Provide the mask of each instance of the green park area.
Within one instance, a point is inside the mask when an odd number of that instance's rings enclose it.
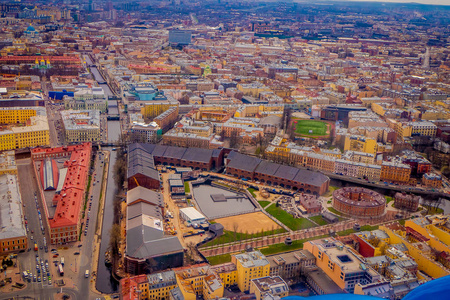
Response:
[[[285,211],[279,207],[273,204],[267,207],[266,211],[270,214],[288,227],[292,230],[298,230],[310,228],[315,226],[315,224],[305,218],[295,218],[289,213]]]
[[[315,120],[295,120],[294,119],[293,124],[295,127],[295,133],[305,136],[324,136],[327,134],[328,124],[324,122]]]

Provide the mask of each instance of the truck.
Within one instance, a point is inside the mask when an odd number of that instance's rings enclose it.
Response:
[[[86,270],[85,273],[85,278],[89,278],[89,270]]]
[[[61,257],[60,262],[63,267],[64,265],[64,257]]]
[[[34,251],[38,251],[38,246],[36,242],[34,245]]]
[[[27,271],[23,271],[23,275],[24,279],[27,279],[28,278],[28,274]]]

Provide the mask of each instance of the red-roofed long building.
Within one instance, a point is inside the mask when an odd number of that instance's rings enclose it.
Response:
[[[54,194],[52,204],[57,207],[53,216],[49,216],[47,209],[44,207],[45,212],[48,219],[48,223],[50,230],[50,236],[51,244],[62,244],[76,241],[79,235],[80,213],[81,208],[85,194],[88,175],[90,165],[92,148],[91,143],[82,143],[84,144],[64,147],[52,148],[36,148],[32,150],[32,158],[34,161],[39,160],[44,160],[47,158],[57,158],[66,157],[69,159],[64,162],[64,167],[68,169],[66,177],[62,188],[59,194]]]

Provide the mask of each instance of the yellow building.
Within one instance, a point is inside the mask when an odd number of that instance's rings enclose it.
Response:
[[[23,127],[14,127],[11,129],[13,132],[15,137],[16,149],[28,147],[45,146],[50,144],[49,135],[49,128],[48,121],[46,116],[36,116],[31,118],[31,125]]]
[[[372,111],[381,116],[384,116],[386,112],[385,107],[383,104],[379,103],[372,103],[371,106]]]
[[[47,118],[46,116],[33,116],[29,121],[29,126],[20,126],[10,127],[8,130],[0,131],[0,151],[4,150],[8,150],[24,148],[28,147],[45,146],[49,145],[49,128]]]
[[[450,233],[444,229],[446,222],[450,219],[449,216],[444,216],[441,215],[437,216],[431,216],[409,220],[405,221],[405,227],[414,229],[417,232],[428,239],[430,239],[427,242],[429,246],[438,251],[445,251],[450,253]]]
[[[16,149],[15,135],[14,134],[11,130],[3,130],[5,131],[0,131],[0,151]]]
[[[419,246],[415,239],[414,242],[410,242],[406,237],[407,233],[408,232],[401,228],[395,228],[383,225],[378,228],[382,230],[389,235],[389,244],[404,244],[407,249],[407,254],[414,259],[418,266],[419,270],[434,278],[439,278],[445,276],[450,275],[450,272],[446,269],[440,264],[436,263],[432,257],[431,253],[427,252],[427,248],[422,245]]]
[[[287,297],[289,293],[289,288],[286,282],[279,276],[268,276],[251,280],[250,291],[251,294],[255,294],[256,300],[260,300],[266,297],[264,296],[281,297],[279,298]]]
[[[144,118],[154,118],[156,117],[167,110],[171,107],[175,106],[179,106],[179,102],[165,101],[153,101],[145,103],[143,107],[141,107],[141,114],[142,114]]]
[[[372,154],[376,155],[378,147],[377,142],[375,139],[365,137],[361,136],[347,135],[345,138],[344,151],[350,150],[355,151],[363,152]]]
[[[184,300],[196,300],[198,295],[202,295],[205,300],[212,300],[223,296],[224,288],[222,281],[218,275],[216,275],[208,264],[204,263],[199,265],[174,269],[177,283],[179,291],[182,295]],[[179,292],[176,289],[174,293]]]
[[[399,138],[403,140],[406,138],[411,136],[412,132],[412,126],[408,124],[404,123],[392,119],[388,119],[386,120],[389,125],[397,134],[398,138]]]
[[[24,123],[31,118],[31,117],[36,116],[36,109],[29,107],[3,107],[5,108],[0,108],[0,124],[11,124]]]
[[[174,289],[177,283],[176,282],[175,273],[172,271],[163,272],[154,274],[146,275],[147,279],[146,283],[140,290],[147,294],[145,300],[164,300],[169,299],[170,290]]]
[[[263,84],[258,82],[255,82],[251,83],[241,83],[237,84],[237,89],[242,92],[243,92],[244,95],[248,95],[257,98],[259,98],[260,93],[266,91],[264,92],[268,92],[272,90],[271,89]]]
[[[332,281],[338,285],[340,289],[345,290],[350,293],[353,293],[355,286],[359,283],[364,285],[381,280],[381,276],[371,268],[367,266],[362,258],[354,253],[354,250],[350,248],[333,238],[328,238],[305,242],[304,246],[304,250],[307,250],[313,254],[316,258],[316,264]]]
[[[420,122],[410,122],[406,125],[411,126],[411,135],[415,136],[419,135],[420,136],[436,136],[437,128],[437,127],[434,123],[426,121],[422,121]]]
[[[227,264],[215,265],[217,266],[212,266],[212,270],[220,277],[225,287],[227,287],[233,285],[237,283],[237,269],[235,264],[231,263],[225,263]]]
[[[270,104],[268,105],[244,105],[239,107],[234,114],[234,117],[238,118],[239,117],[243,118],[248,117],[246,118],[251,118],[259,116],[275,115],[281,117],[282,117],[284,111],[284,107],[283,105],[275,104]]]
[[[258,251],[233,255],[232,258],[232,263],[236,264],[237,272],[237,282],[239,289],[243,292],[250,290],[250,284],[252,279],[268,276],[270,271],[270,264],[266,257]]]

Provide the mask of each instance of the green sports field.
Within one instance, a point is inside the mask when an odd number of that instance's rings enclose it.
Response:
[[[328,124],[324,122],[320,121],[312,120],[294,120],[295,132],[298,134],[308,136],[323,136],[327,134],[327,132]]]

